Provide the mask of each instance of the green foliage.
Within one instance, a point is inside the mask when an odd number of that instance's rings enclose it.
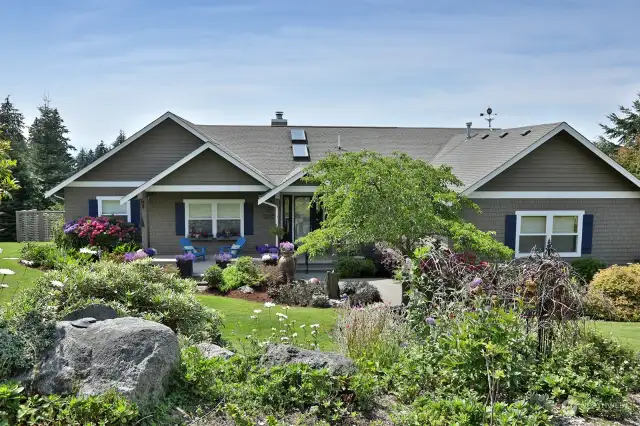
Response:
[[[621,417],[630,413],[631,407],[627,397],[628,393],[637,391],[640,387],[637,377],[640,373],[640,361],[632,349],[622,346],[617,342],[606,338],[594,331],[586,330],[578,341],[558,347],[550,357],[542,362],[532,383],[531,390],[550,395],[556,402],[565,404],[581,415],[596,415],[611,418]]]
[[[7,316],[12,317],[23,317],[31,312],[45,312],[55,319],[59,319],[68,313],[95,303],[101,303],[113,307],[120,316],[132,316],[141,317],[161,323],[197,341],[205,339],[219,340],[219,315],[213,310],[202,306],[195,298],[195,283],[191,280],[180,279],[177,275],[165,273],[160,267],[155,266],[149,261],[143,260],[124,264],[109,262],[100,262],[92,264],[91,268],[75,265],[66,266],[59,270],[48,272],[38,279],[33,287],[17,295],[7,308]]]
[[[511,257],[512,251],[494,239],[491,234],[479,230],[469,223],[464,222],[460,215],[464,208],[479,208],[455,189],[463,183],[453,175],[449,166],[436,167],[402,153],[386,156],[370,151],[360,151],[329,155],[306,169],[307,181],[319,185],[312,200],[322,208],[326,216],[320,227],[299,240],[298,253],[309,253],[312,257],[325,252],[333,246],[340,251],[356,250],[363,245],[383,241],[408,256],[420,240],[432,236],[448,237],[456,247],[472,250],[489,257]]]
[[[27,243],[21,248],[21,258],[25,260],[33,262],[32,266],[38,268],[53,269],[56,265],[61,254],[60,250],[55,245],[50,243],[45,244]]]
[[[620,115],[612,113],[607,116],[611,123],[610,125],[602,124],[600,125],[607,137],[614,139],[621,145],[629,147],[637,147],[640,140],[640,93],[638,93],[638,98],[633,101],[631,107],[619,106]]]
[[[589,312],[593,317],[618,321],[640,321],[640,263],[623,266],[614,265],[597,273],[590,284],[587,297]]]
[[[206,270],[203,276],[203,280],[207,282],[208,288],[213,289],[218,288],[224,281],[223,275],[223,271],[218,265],[213,265]]]
[[[348,297],[349,304],[352,306],[363,306],[383,301],[382,300],[379,290],[373,285],[366,281],[347,281],[340,284],[341,295]]]
[[[246,285],[259,285],[261,282],[263,277],[261,276],[259,268],[255,264],[250,256],[244,256],[237,259],[235,265],[239,271],[247,276],[249,281]]]
[[[310,306],[322,308],[330,307],[326,296],[325,289],[322,283],[315,284],[312,282],[301,280],[288,283],[283,282],[278,286],[272,286],[268,288],[268,294],[272,299],[280,304],[295,306]]]
[[[227,292],[237,289],[245,285],[249,285],[254,284],[250,276],[244,272],[240,271],[236,265],[231,265],[222,270],[222,282],[218,287],[220,291]]]
[[[374,277],[376,272],[376,267],[374,262],[372,259],[359,257],[345,256],[338,259],[336,267],[336,271],[340,278],[351,278]]]
[[[35,425],[46,426],[69,425],[122,425],[131,424],[138,419],[138,412],[137,407],[115,392],[108,392],[102,395],[82,397],[53,395],[47,396],[32,396],[28,397],[23,394],[24,389],[15,383],[0,384],[0,425],[13,425],[20,426]]]
[[[580,258],[572,261],[571,265],[575,273],[587,283],[591,282],[594,276],[598,271],[607,267],[605,263],[597,259],[589,258]]]
[[[140,249],[141,249],[141,247],[138,243],[131,241],[132,242],[122,243],[115,246],[112,252],[115,255],[123,255],[130,252],[135,252]]]

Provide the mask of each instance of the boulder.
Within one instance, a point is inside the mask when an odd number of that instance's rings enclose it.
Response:
[[[61,321],[73,321],[89,317],[94,318],[98,321],[103,321],[109,319],[113,319],[117,318],[117,313],[114,309],[109,306],[101,304],[93,304],[86,307],[72,312],[63,317]]]
[[[255,293],[255,290],[251,287],[247,285],[245,285],[238,288],[238,291],[245,294],[250,294]]]
[[[139,318],[126,317],[96,322],[86,328],[77,328],[67,321],[57,322],[56,327],[56,342],[41,363],[33,371],[27,381],[28,388],[35,390],[38,394],[70,394],[75,391],[80,395],[97,395],[113,389],[143,407],[150,406],[164,395],[170,374],[177,368],[180,358],[180,351],[176,335],[171,329],[161,324]]]
[[[352,360],[340,354],[331,352],[324,352],[308,350],[288,345],[273,344],[268,347],[266,352],[261,358],[260,363],[266,367],[272,367],[282,365],[300,363],[308,365],[315,369],[320,369],[327,368],[332,375],[347,375],[355,373],[356,368]]]
[[[214,344],[208,343],[200,343],[195,346],[200,350],[200,352],[205,358],[210,359],[216,357],[222,357],[228,359],[233,356],[234,356],[234,352]]]

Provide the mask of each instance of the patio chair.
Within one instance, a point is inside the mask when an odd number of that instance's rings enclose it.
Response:
[[[185,237],[180,239],[180,243],[183,247],[184,253],[193,253],[196,257],[196,262],[200,257],[202,260],[206,260],[206,247],[194,247],[192,243],[189,239]]]
[[[219,252],[219,254],[227,253],[231,254],[232,258],[237,258],[239,252],[242,248],[246,242],[246,238],[242,237],[239,237],[233,245],[220,247]]]

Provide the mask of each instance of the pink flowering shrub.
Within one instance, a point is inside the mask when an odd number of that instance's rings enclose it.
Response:
[[[65,223],[64,228],[64,235],[65,245],[78,249],[87,246],[94,246],[109,250],[119,244],[133,241],[138,230],[135,224],[127,222],[111,217],[104,216],[98,217],[92,217],[88,216],[77,220]]]

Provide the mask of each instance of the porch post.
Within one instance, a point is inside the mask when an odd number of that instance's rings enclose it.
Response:
[[[149,210],[150,207],[149,202],[149,198],[146,191],[141,193],[140,196],[141,220],[142,246],[145,248],[151,247],[150,237]]]

